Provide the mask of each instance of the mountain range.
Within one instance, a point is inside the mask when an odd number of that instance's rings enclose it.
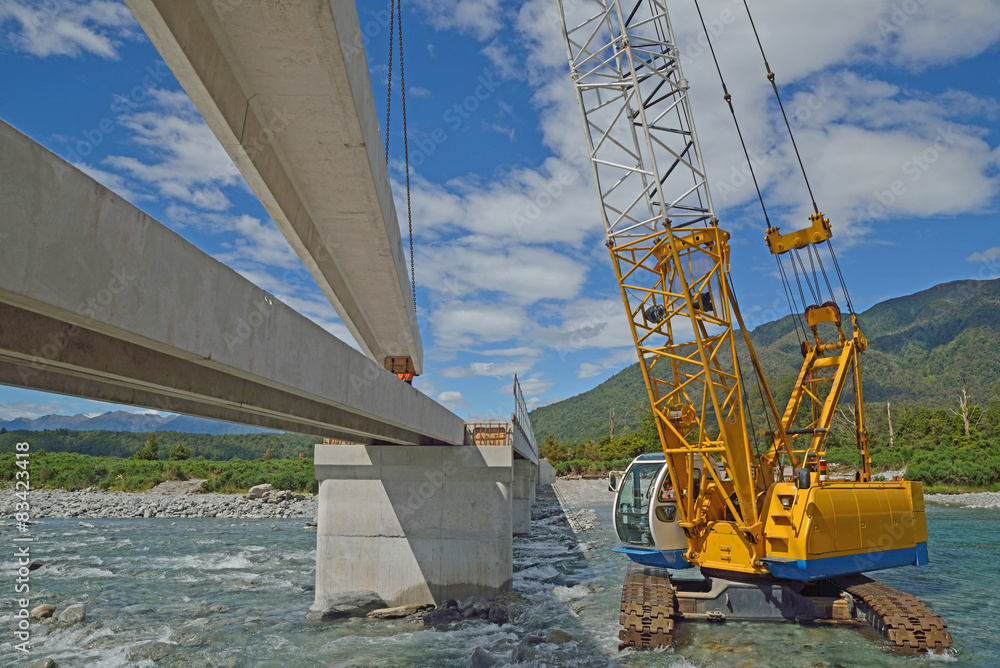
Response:
[[[114,411],[91,417],[80,414],[71,416],[55,415],[47,415],[32,419],[26,418],[16,418],[12,420],[0,420],[0,427],[9,431],[20,430],[41,431],[46,430],[67,429],[83,431],[94,431],[98,430],[142,433],[164,431],[217,435],[224,434],[240,434],[270,432],[266,429],[182,415],[167,415]]]
[[[860,327],[869,339],[869,348],[862,358],[862,376],[866,403],[891,402],[894,410],[916,405],[931,408],[958,408],[957,397],[965,387],[974,403],[987,403],[1000,392],[1000,280],[984,281],[965,280],[947,283],[911,295],[883,301],[859,315]],[[530,415],[535,433],[541,438],[551,433],[561,442],[595,441],[609,434],[611,412],[614,408],[616,429],[636,428],[650,407],[638,362],[594,388],[574,397],[535,409]],[[757,327],[749,334],[773,393],[780,399],[787,396],[800,368],[802,357],[792,315]],[[738,347],[745,349],[741,336],[737,336]],[[743,370],[751,374],[748,361]]]

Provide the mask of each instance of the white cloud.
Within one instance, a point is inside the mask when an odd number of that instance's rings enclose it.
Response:
[[[521,386],[522,392],[528,402],[528,397],[537,398],[545,395],[554,384],[553,381],[543,379],[539,376],[534,376],[525,378],[519,376],[518,381]],[[513,394],[513,380],[511,382],[500,387],[495,390],[497,393],[508,394]]]
[[[596,348],[617,348],[630,343],[632,337],[626,314],[621,301],[617,299],[580,299],[562,305],[558,311],[559,322],[553,325],[539,327],[531,333],[532,338],[545,344],[564,355]]]
[[[141,34],[131,13],[123,3],[101,0],[91,0],[87,2],[75,2],[67,0],[45,0],[25,3],[18,0],[0,0],[0,37],[14,48],[39,57],[60,56],[76,57],[87,53],[110,59],[116,59],[122,39],[131,39]]]
[[[473,362],[467,367],[450,367],[441,371],[440,375],[449,378],[465,378],[474,376],[499,377],[511,377],[515,374],[522,374],[532,367],[532,362]]]
[[[146,192],[133,189],[133,184],[119,174],[102,170],[86,163],[74,163],[74,166],[89,176],[128,201],[132,203],[150,200],[154,198]]]
[[[118,155],[105,158],[103,163],[120,171],[126,172],[169,200],[176,200],[208,211],[224,211],[230,207],[230,201],[224,192],[224,188],[244,183],[238,171],[215,136],[183,93],[175,91],[153,90],[151,94],[153,109],[125,114],[119,118],[120,124],[130,132],[130,141],[145,150],[146,160],[131,156]]]
[[[594,362],[582,362],[577,373],[577,377],[582,379],[596,376],[610,369],[617,370],[626,365],[637,362],[637,354],[633,345],[614,352],[610,355],[594,361]]]
[[[54,402],[43,404],[27,402],[20,402],[12,403],[0,402],[0,419],[7,420],[12,420],[18,418],[35,419],[44,415],[59,413],[60,407],[58,403]]]
[[[418,0],[417,4],[425,17],[439,30],[453,29],[470,34],[481,40],[487,39],[498,31],[502,24],[501,17],[500,0]]]
[[[545,299],[570,299],[578,294],[586,278],[587,266],[567,256],[544,247],[512,244],[500,245],[493,239],[482,237],[465,237],[450,243],[425,247],[420,254],[420,281],[423,288],[436,291],[438,300],[452,300],[465,297],[477,292],[495,292],[518,304],[529,304]]]
[[[421,223],[415,232],[418,236],[432,239],[458,232],[475,234],[510,240],[519,243],[554,243],[576,247],[601,235],[601,225],[585,152],[582,148],[582,135],[577,131],[575,150],[569,158],[549,157],[536,169],[518,168],[494,175],[486,182],[474,175],[452,179],[444,184],[430,182],[419,174],[411,174],[413,218]],[[406,189],[393,189],[399,193]]]
[[[967,261],[972,262],[994,263],[1000,260],[1000,247],[994,247],[974,253],[967,257]]]
[[[501,342],[518,336],[524,333],[529,322],[523,310],[518,307],[488,303],[466,302],[454,302],[446,304],[432,313],[430,318],[436,346],[445,349],[465,348],[484,342]]]
[[[457,391],[443,391],[437,395],[436,400],[450,410],[454,411],[469,407],[461,392]]]
[[[534,346],[518,346],[518,347],[502,349],[491,349],[479,351],[472,351],[478,354],[482,355],[499,356],[526,357],[535,357],[540,356],[544,353],[541,348]]]

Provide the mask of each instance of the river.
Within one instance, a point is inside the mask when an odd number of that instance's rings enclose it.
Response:
[[[574,487],[590,483],[558,482],[565,514],[551,492],[540,493],[531,536],[514,539],[515,578],[510,623],[499,627],[484,621],[466,621],[436,630],[406,621],[355,620],[316,626],[303,622],[313,596],[316,534],[300,520],[163,519],[89,520],[93,528],[81,526],[79,519],[50,519],[31,527],[31,556],[46,563],[31,574],[32,605],[51,603],[61,610],[75,601],[87,603],[87,622],[61,630],[39,622],[32,626],[34,648],[28,656],[15,651],[12,631],[0,639],[0,665],[18,666],[47,656],[62,666],[302,666],[462,666],[471,651],[480,646],[501,665],[510,664],[515,652],[527,666],[886,666],[925,666],[940,659],[895,654],[884,640],[859,631],[784,624],[682,625],[677,648],[659,652],[617,651],[618,607],[626,559],[609,551],[617,544],[611,525],[611,495],[575,494]],[[948,622],[957,651],[948,666],[1000,666],[1000,606],[996,592],[1000,584],[997,556],[1000,551],[1000,511],[928,505],[931,566],[891,570],[875,577],[920,597]],[[0,582],[13,583],[17,575],[13,557],[0,562]],[[540,642],[554,628],[568,632],[574,640],[562,645]],[[7,594],[0,626],[12,630],[13,594]],[[13,546],[14,526],[3,527],[4,544]]]

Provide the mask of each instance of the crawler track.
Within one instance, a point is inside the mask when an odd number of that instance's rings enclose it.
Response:
[[[652,649],[670,647],[673,642],[674,622],[673,618],[675,593],[666,570],[629,563],[622,595],[620,622],[623,628],[619,632],[619,650],[629,647]]]
[[[942,653],[949,649],[952,639],[944,620],[914,596],[862,576],[838,581],[839,585],[854,598],[858,613],[864,616],[872,627],[899,647],[914,650]]]

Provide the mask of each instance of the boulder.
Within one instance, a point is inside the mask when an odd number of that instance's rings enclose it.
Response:
[[[38,560],[39,561],[33,561],[28,565],[29,571],[34,571],[41,567],[45,565],[46,562]]]
[[[507,610],[502,605],[494,604],[489,610],[488,615],[489,621],[499,626],[501,626],[509,621],[509,616]]]
[[[478,599],[474,596],[470,596],[462,602],[459,606],[459,610],[464,611],[470,608],[475,604]]]
[[[464,664],[465,668],[488,668],[496,664],[496,659],[487,652],[478,646],[468,655]]]
[[[421,621],[425,626],[434,626],[459,621],[463,618],[461,613],[457,609],[449,608],[444,608],[431,611],[424,615]]]
[[[251,487],[248,491],[246,498],[253,499],[257,499],[263,497],[264,493],[273,491],[273,485],[265,483]]]
[[[66,608],[58,617],[58,623],[62,626],[68,626],[85,621],[86,617],[85,604],[75,604]]]
[[[368,613],[378,609],[387,607],[385,602],[377,592],[366,590],[352,590],[328,595],[316,600],[305,616],[307,621],[329,621],[351,617],[365,617]]]
[[[155,662],[160,661],[171,653],[177,646],[167,643],[158,641],[154,641],[133,649],[129,653],[129,661],[139,661],[145,659]]]
[[[59,666],[54,660],[50,658],[44,659],[39,659],[27,664],[25,668],[59,668]]]
[[[557,629],[548,633],[545,639],[545,643],[560,645],[568,643],[574,640],[572,636],[566,632],[559,629]]]
[[[490,604],[484,599],[480,598],[472,607],[473,610],[476,615],[486,615],[490,610]]]
[[[406,617],[434,606],[431,604],[410,604],[408,605],[378,609],[368,613],[368,618],[390,619],[394,619]]]
[[[55,605],[48,604],[44,604],[36,607],[29,612],[29,619],[37,621],[51,617],[52,617],[56,609]]]

